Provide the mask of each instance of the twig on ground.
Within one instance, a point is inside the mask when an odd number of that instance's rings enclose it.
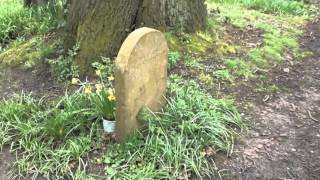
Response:
[[[312,115],[310,111],[308,109],[308,114],[310,118],[311,119],[316,122],[319,122],[319,120],[315,119]]]

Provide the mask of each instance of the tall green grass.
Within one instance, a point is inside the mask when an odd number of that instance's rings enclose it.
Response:
[[[0,102],[0,147],[6,146],[10,146],[13,152],[19,152],[11,173],[10,179],[19,179],[27,175],[37,179],[39,175],[56,179],[74,179],[77,168],[85,168],[85,158],[96,142],[98,142],[102,133],[101,126],[94,118],[94,111],[88,98],[82,94],[77,93],[72,95],[66,95],[58,101],[44,103],[43,99],[36,100],[30,96],[24,94],[11,99]]]
[[[245,126],[240,115],[230,100],[217,100],[204,93],[195,82],[186,83],[179,78],[173,78],[170,88],[170,97],[167,104],[162,113],[152,113],[147,110],[142,111],[139,118],[142,122],[143,128],[121,144],[113,144],[106,155],[102,158],[108,178],[123,179],[172,179],[194,175],[198,177],[212,174],[214,170],[212,165],[207,161],[208,153],[205,148],[210,147],[213,154],[218,151],[232,152],[234,138]],[[11,145],[12,151],[19,152],[14,167],[11,178],[20,178],[27,175],[36,178],[40,175],[46,177],[56,179],[85,179],[87,163],[86,158],[89,152],[103,143],[102,138],[101,122],[95,120],[97,115],[88,95],[76,93],[72,95],[67,95],[55,102],[45,102],[41,99],[36,100],[30,96],[22,95],[10,100],[0,101],[0,147]]]
[[[306,7],[303,1],[289,0],[214,0],[212,1],[224,2],[228,3],[241,4],[249,8],[251,8],[259,10],[266,13],[277,13],[284,14],[301,15],[307,12]]]
[[[215,99],[201,91],[197,84],[193,82],[187,83],[178,79],[176,82],[171,84],[171,92],[174,96],[168,100],[168,103],[162,113],[152,113],[147,110],[141,113],[140,118],[145,125],[140,132],[133,136],[124,143],[115,145],[106,154],[104,161],[107,166],[106,171],[109,176],[113,176],[116,179],[175,179],[179,178],[190,179],[191,175],[200,178],[206,175],[210,176],[214,173],[213,166],[208,162],[206,157],[211,156],[206,152],[206,148],[210,147],[217,151],[232,153],[234,138],[238,132],[245,129],[245,126],[240,115],[234,106],[232,101]]]
[[[45,6],[30,8],[24,8],[22,0],[1,0],[0,9],[0,44],[14,38],[37,33],[44,33],[49,31],[56,27],[57,21],[54,7]]]

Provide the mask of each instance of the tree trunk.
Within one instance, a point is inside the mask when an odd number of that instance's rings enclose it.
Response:
[[[43,5],[49,2],[47,1],[49,0],[24,0],[24,5],[27,7],[31,7],[37,5]]]
[[[70,0],[69,14],[67,20],[67,29],[65,39],[65,49],[71,49],[77,42],[80,46],[80,50],[75,58],[75,62],[80,68],[80,75],[86,74],[90,68],[93,61],[99,60],[100,56],[111,57],[115,56],[120,48],[121,44],[128,34],[136,28],[144,26],[151,27],[162,30],[175,30],[187,32],[194,32],[198,30],[202,30],[206,27],[207,17],[207,12],[205,0],[92,0],[88,1]]]
[[[141,27],[142,26],[147,26],[155,28],[159,28],[165,30],[176,30],[186,32],[194,32],[198,30],[202,30],[206,27],[207,15],[207,11],[206,6],[203,0],[144,0],[142,4],[139,9],[137,21],[137,25]]]

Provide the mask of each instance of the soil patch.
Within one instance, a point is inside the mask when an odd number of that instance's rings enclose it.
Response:
[[[4,147],[0,153],[0,179],[3,180],[7,179],[8,173],[12,164],[15,160],[15,157],[10,153],[9,148],[10,147]]]
[[[0,73],[0,98],[6,98],[10,97],[15,94],[19,94],[23,92],[29,94],[31,93],[33,96],[40,97],[50,97],[60,95],[63,93],[64,85],[57,83],[51,74],[50,69],[48,65],[39,65],[31,70],[24,70],[20,68],[1,68]]]
[[[256,29],[250,26],[246,27],[245,29],[241,29],[230,24],[227,24],[225,27],[226,31],[226,35],[224,37],[228,39],[228,40],[232,42],[231,44],[237,45],[247,49],[256,48],[262,47],[263,43],[263,30],[259,29]]]
[[[222,169],[229,169],[228,176],[223,176],[224,179],[319,179],[320,175],[320,87],[320,23],[319,18],[307,25],[307,31],[301,42],[302,46],[313,53],[313,57],[303,60],[289,61],[273,69],[268,75],[273,83],[286,88],[284,92],[271,94],[265,93],[255,93],[252,89],[253,85],[241,86],[237,92],[238,96],[238,100],[249,101],[253,104],[243,110],[251,127],[247,139],[243,142],[236,145],[232,156],[223,162]]]

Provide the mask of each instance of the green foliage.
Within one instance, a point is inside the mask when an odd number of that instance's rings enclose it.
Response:
[[[113,90],[111,88],[107,91],[105,87],[102,87],[102,89],[96,93],[90,95],[90,99],[91,97],[93,104],[94,102],[95,111],[97,114],[99,116],[106,119],[110,120],[114,120],[114,115],[115,107],[116,103]]]
[[[60,57],[56,59],[52,59],[48,61],[51,66],[52,71],[56,78],[60,81],[64,81],[72,78],[73,77],[78,77],[79,75],[79,70],[78,66],[75,65],[73,61],[74,61],[74,57],[76,56],[79,49],[80,48],[78,44],[74,46],[72,50],[68,50],[68,54],[64,57],[65,56],[60,56]]]
[[[186,67],[187,67],[193,70],[201,70],[205,69],[205,66],[199,62],[201,62],[201,59],[195,58],[188,54],[189,55],[187,55],[184,57],[185,59],[184,63]]]
[[[297,15],[302,15],[306,13],[306,9],[305,5],[303,1],[289,0],[216,0],[219,2],[224,2],[236,4],[241,4],[249,8],[255,9],[259,10],[263,12],[270,13],[290,14]]]
[[[205,158],[206,157],[205,148],[209,146],[214,147],[216,151],[225,151],[231,154],[234,138],[237,133],[235,129],[242,130],[246,128],[240,115],[233,105],[232,101],[226,100],[217,100],[202,92],[199,87],[195,82],[185,82],[180,79],[174,78],[170,86],[170,93],[174,95],[169,99],[167,104],[162,113],[152,113],[147,110],[140,113],[140,118],[145,126],[141,131],[130,137],[127,141],[122,144],[113,145],[104,158],[104,162],[107,166],[106,171],[108,175],[113,176],[117,179],[125,179],[134,177],[140,179],[174,179],[180,177],[189,177],[190,173],[193,173],[200,178],[204,174],[210,175],[213,171]]]
[[[208,75],[210,74],[206,74],[204,73],[202,71],[198,77],[198,79],[199,81],[207,86],[212,86],[213,84],[213,80],[212,76]]]
[[[242,61],[239,59],[235,59],[233,60],[225,60],[224,62],[227,68],[230,69],[230,70],[235,77],[243,77],[248,78],[253,76],[252,73],[251,69],[250,64],[246,63],[247,62]]]
[[[246,0],[238,0],[240,1],[231,0],[229,1],[218,1],[221,3],[215,3],[211,1],[208,5],[210,9],[214,10],[218,8],[220,12],[216,19],[221,22],[225,22],[226,17],[230,20],[229,23],[236,28],[238,28],[245,32],[250,27],[259,30],[263,33],[263,42],[259,45],[253,48],[246,48],[240,49],[243,53],[243,55],[239,58],[230,59],[224,60],[225,67],[221,68],[218,70],[214,71],[214,75],[223,80],[242,78],[252,78],[258,70],[270,68],[270,67],[286,58],[288,54],[292,54],[295,57],[299,57],[300,54],[303,54],[299,46],[298,39],[304,33],[300,30],[308,16],[309,15],[281,15],[275,11],[274,14],[267,14],[252,9],[252,7],[239,6],[239,4]],[[279,3],[278,1],[264,1],[264,3],[274,4]],[[247,0],[248,3],[258,2],[259,1]],[[304,11],[307,12],[309,8],[305,8]]]
[[[102,62],[96,62],[92,64],[95,69],[96,67],[96,74],[99,78],[99,82],[95,84],[95,88],[96,92],[94,93],[90,93],[90,97],[94,105],[96,113],[100,118],[104,118],[110,120],[114,120],[115,115],[114,114],[115,110],[116,100],[114,93],[113,83],[114,79],[113,74],[113,67],[114,65],[110,58],[106,58],[102,57]]]
[[[56,139],[60,139],[64,138],[74,132],[86,127],[87,122],[88,122],[86,118],[92,118],[94,115],[93,106],[90,100],[85,95],[79,94],[74,95],[70,96],[67,93],[59,102],[52,107],[49,107],[43,118],[44,125],[44,129],[48,135]]]
[[[187,176],[192,172],[198,176],[212,172],[206,158],[205,148],[214,147],[216,151],[225,151],[231,154],[235,134],[246,128],[239,114],[230,100],[217,100],[204,93],[195,82],[184,82],[179,78],[173,78],[170,87],[171,97],[162,113],[155,114],[145,110],[140,114],[140,118],[145,127],[142,131],[132,136],[125,143],[113,145],[104,158],[108,177],[131,178],[129,177],[154,179]],[[15,163],[11,178],[20,178],[28,174],[39,175],[59,179],[87,177],[85,171],[81,168],[84,163],[84,158],[92,149],[96,141],[100,141],[101,131],[101,123],[94,121],[99,116],[95,109],[95,104],[88,94],[76,93],[72,95],[67,94],[60,99],[50,102],[34,99],[30,96],[22,95],[12,99],[0,102],[0,147],[10,144],[12,148],[20,154]]]
[[[214,74],[216,77],[221,79],[222,80],[232,82],[234,81],[234,76],[230,73],[228,69],[221,69],[223,70],[218,70],[214,72]]]
[[[44,103],[42,100],[36,100],[27,95],[22,95],[12,99],[0,102],[0,127],[5,127],[0,129],[0,147],[10,144],[14,151],[19,151],[19,155],[14,165],[15,169],[12,169],[12,179],[23,178],[27,173],[36,176],[40,174],[47,177],[51,177],[54,179],[72,179],[74,175],[73,167],[81,166],[85,156],[93,146],[94,142],[98,140],[101,133],[101,128],[93,118],[93,113],[92,104],[85,94],[76,93],[71,96],[67,95],[58,101]]]
[[[164,33],[168,42],[169,47],[172,52],[179,52],[180,54],[184,53],[188,53],[192,52],[197,53],[203,53],[209,50],[215,49],[216,43],[216,41],[218,41],[217,31],[219,27],[215,25],[218,23],[215,19],[209,19],[208,26],[208,28],[204,31],[200,31],[196,33],[189,34],[183,33],[177,33],[175,34],[171,32]]]
[[[224,72],[226,70],[231,73],[233,77],[229,77],[229,74],[220,74],[221,70],[218,75],[222,76],[226,79],[234,79],[238,77],[242,77],[247,79],[254,76],[256,69],[263,68],[267,68],[276,63],[284,59],[285,52],[291,52],[295,53],[300,51],[297,38],[294,36],[290,36],[291,34],[280,33],[277,31],[272,31],[264,34],[264,45],[263,47],[251,49],[245,57],[241,58],[226,60],[224,62],[226,69],[221,72]]]
[[[168,55],[168,68],[169,70],[174,68],[177,64],[180,59],[180,56],[179,52],[174,52],[170,51]]]
[[[260,67],[264,67],[271,64],[275,62],[278,62],[282,60],[285,52],[289,52],[290,51],[294,53],[295,52],[299,51],[299,46],[297,37],[293,36],[289,36],[292,34],[280,34],[280,33],[276,31],[272,31],[272,32],[264,34],[264,47],[251,50],[248,54],[247,58],[249,62],[250,62],[254,65]]]
[[[44,58],[49,56],[54,53],[56,46],[58,42],[57,40],[45,40],[44,37],[40,36],[35,36],[30,39],[26,40],[16,40],[11,43],[10,44],[6,49],[4,52],[0,53],[0,64],[8,66],[17,66],[21,67],[25,69],[31,68],[42,61],[39,60],[45,59]]]
[[[57,21],[55,12],[56,8],[49,8],[49,6],[34,7],[30,9],[23,7],[23,0],[1,0],[0,13],[0,43],[6,42],[12,39],[26,35],[41,33],[45,33],[53,29],[57,26]]]
[[[97,76],[101,76],[100,79],[100,80],[105,81],[103,80],[109,79],[107,78],[113,75],[114,64],[113,62],[110,58],[102,57],[101,56],[101,60],[100,62],[96,62],[92,63],[92,65],[95,69],[100,71],[101,73],[102,74]]]

